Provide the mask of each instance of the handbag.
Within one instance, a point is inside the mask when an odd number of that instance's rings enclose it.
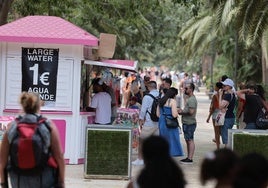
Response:
[[[268,114],[266,110],[264,109],[266,108],[262,108],[259,112],[257,116],[256,123],[257,128],[260,129],[268,129]]]
[[[233,98],[233,94],[231,94],[231,99],[228,105],[217,113],[215,121],[215,126],[223,126],[224,124],[226,112],[228,109],[229,108],[227,108],[230,103],[231,103]]]
[[[162,111],[165,118],[166,127],[169,128],[177,128],[179,127],[179,123],[177,118],[175,118],[171,115],[167,115],[164,111],[163,107],[162,110]],[[169,106],[170,101],[169,99],[168,104]]]
[[[226,111],[224,111],[220,110],[217,114],[216,116],[215,123],[216,126],[223,126],[224,124]]]
[[[179,126],[179,124],[177,118],[171,117],[171,118],[165,115],[166,127],[169,128],[178,128]]]

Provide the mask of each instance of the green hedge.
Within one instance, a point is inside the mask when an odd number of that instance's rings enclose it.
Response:
[[[128,175],[129,151],[129,136],[130,132],[124,131],[112,131],[92,130],[87,131],[88,141],[86,151],[87,158],[86,174],[89,175],[120,175],[124,176]]]
[[[250,152],[255,152],[263,154],[268,160],[268,133],[267,135],[249,134],[235,133],[237,134],[233,134],[233,150],[237,152],[238,154],[242,156],[243,155]]]

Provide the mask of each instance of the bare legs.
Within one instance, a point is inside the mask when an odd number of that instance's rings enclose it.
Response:
[[[192,160],[193,158],[194,153],[195,149],[195,144],[193,140],[186,140],[187,150],[187,158]]]
[[[220,148],[220,129],[221,127],[220,126],[216,126],[215,124],[215,120],[213,118],[213,123],[215,138],[217,150],[218,149]]]

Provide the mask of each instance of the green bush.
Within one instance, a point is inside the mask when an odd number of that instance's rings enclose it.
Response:
[[[87,142],[86,155],[87,155],[86,172],[87,175],[109,175],[126,176],[128,175],[129,155],[129,135],[132,132],[124,131],[115,131],[89,130],[87,133],[88,138]]]
[[[243,155],[252,152],[256,152],[262,154],[268,159],[268,134],[266,135],[250,134],[236,133],[238,134],[233,134],[233,150],[237,152],[238,154],[242,156]]]

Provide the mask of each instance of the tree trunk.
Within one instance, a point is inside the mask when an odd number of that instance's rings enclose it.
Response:
[[[261,41],[262,39],[261,43],[262,53],[262,80],[263,84],[268,85],[268,77],[266,73],[267,73],[268,69],[268,50],[267,52],[268,48],[268,29],[263,35]]]
[[[0,0],[0,25],[3,25],[7,23],[7,19],[10,8],[13,1],[14,0]]]

